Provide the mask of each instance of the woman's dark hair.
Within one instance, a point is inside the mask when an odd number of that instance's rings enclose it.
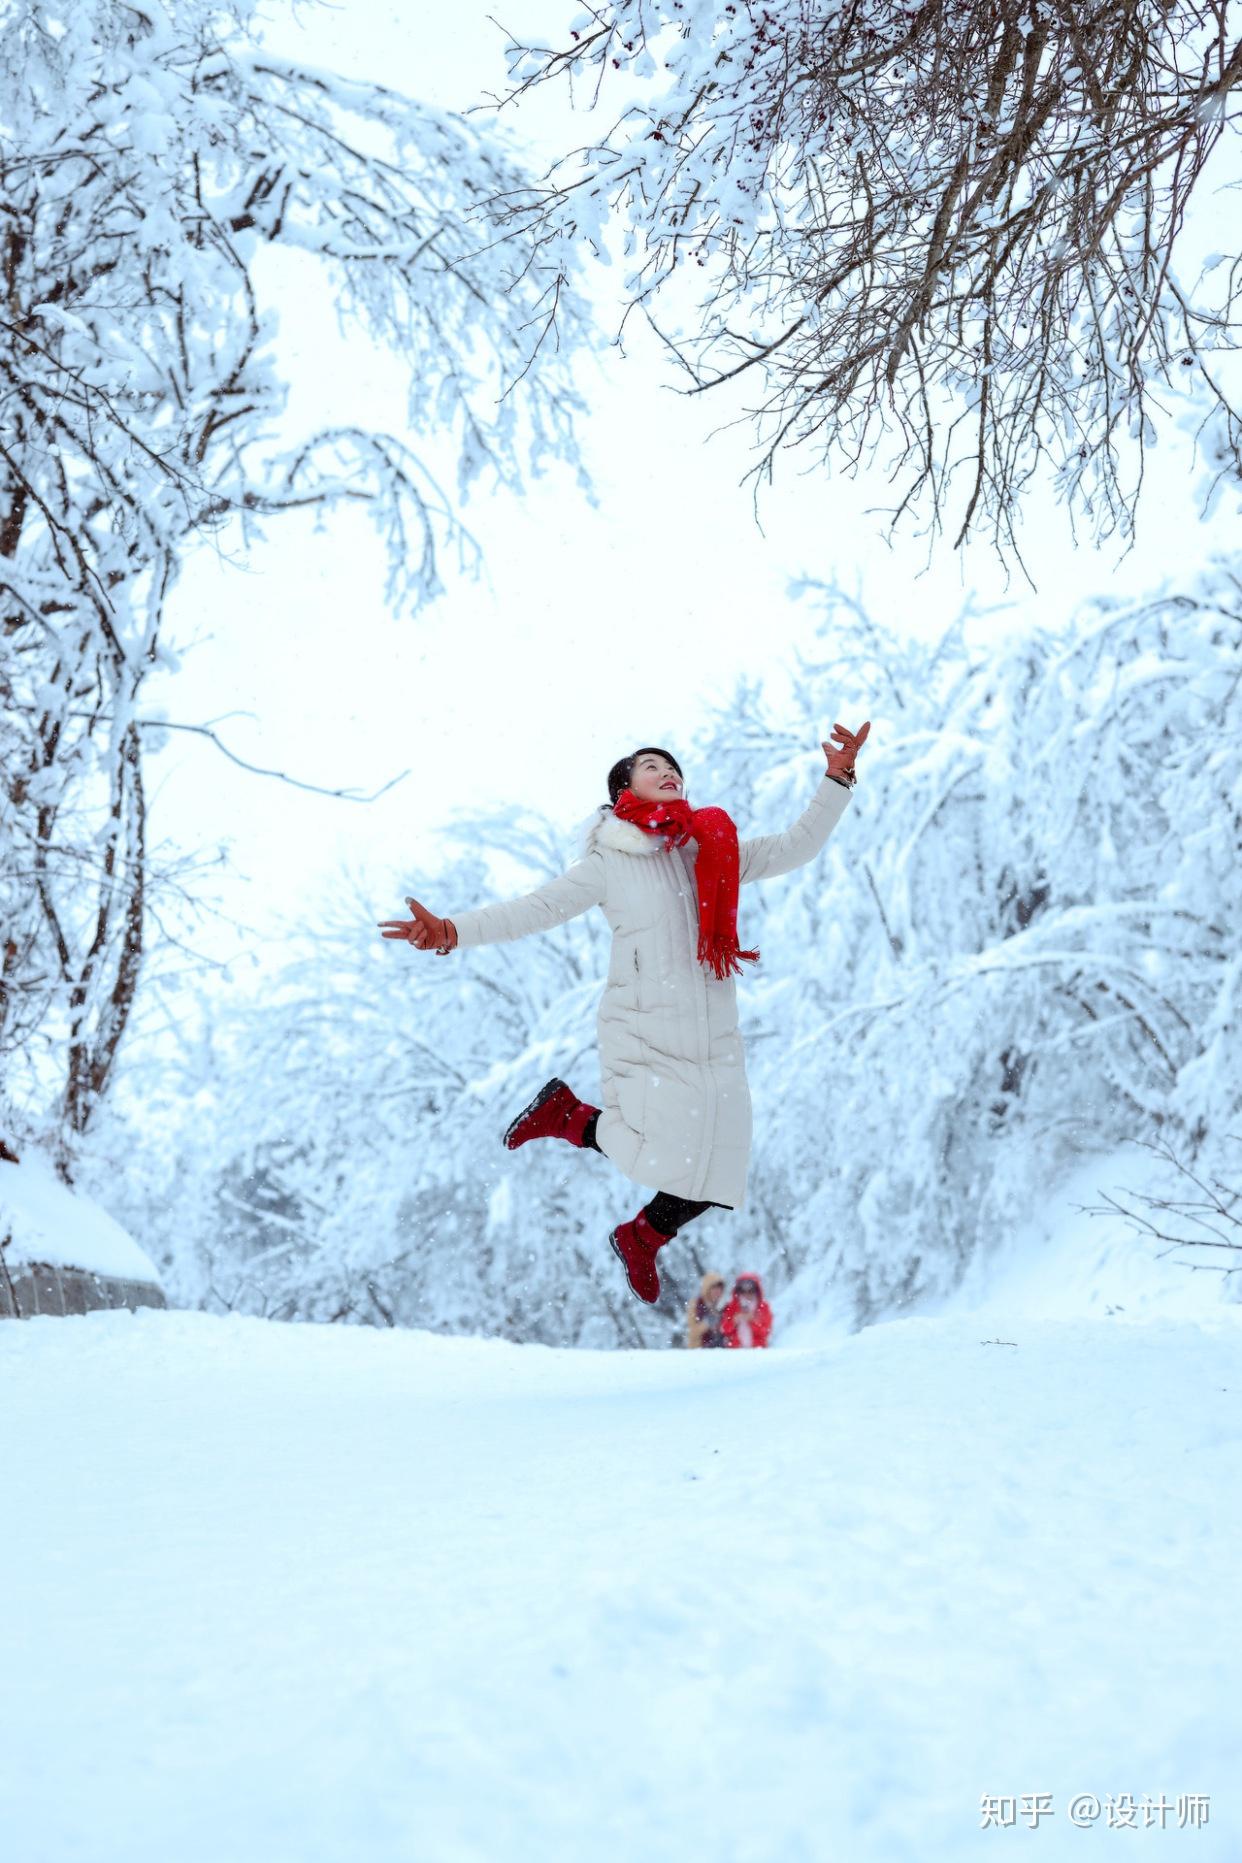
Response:
[[[628,755],[614,764],[608,775],[608,784],[610,803],[615,804],[623,790],[630,786],[634,765],[639,757],[649,754],[661,756],[675,769],[679,777],[684,777],[681,767],[669,751],[655,746],[643,746]]]

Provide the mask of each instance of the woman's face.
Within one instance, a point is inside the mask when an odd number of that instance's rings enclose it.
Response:
[[[655,753],[644,753],[635,761],[629,786],[636,797],[642,800],[653,801],[682,798],[683,790],[682,779],[667,759]]]

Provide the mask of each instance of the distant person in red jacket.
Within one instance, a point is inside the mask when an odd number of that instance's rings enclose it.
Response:
[[[721,1331],[726,1345],[733,1348],[759,1348],[768,1346],[773,1322],[772,1312],[763,1295],[762,1285],[757,1275],[748,1274],[739,1277],[734,1284],[731,1297],[721,1317]]]

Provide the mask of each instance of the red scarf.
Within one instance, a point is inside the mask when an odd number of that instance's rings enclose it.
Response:
[[[698,958],[721,980],[741,972],[741,960],[756,962],[760,952],[740,950],[736,924],[739,886],[739,860],[737,827],[724,809],[713,807],[694,810],[684,798],[643,801],[625,788],[614,805],[614,815],[652,835],[664,834],[666,850],[686,844],[692,837],[699,846],[694,864],[699,916]]]

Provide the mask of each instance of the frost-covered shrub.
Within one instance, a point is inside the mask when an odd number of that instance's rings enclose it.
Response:
[[[1060,629],[1040,628],[999,647],[971,650],[955,633],[928,652],[884,642],[880,665],[853,646],[808,662],[798,683],[804,710],[774,717],[737,752],[727,720],[704,751],[711,770],[771,796],[764,813],[787,813],[799,780],[793,751],[823,720],[867,706],[875,719],[855,803],[820,864],[761,891],[764,980],[751,995],[748,1018],[758,1088],[755,1185],[777,1256],[811,1303],[847,1286],[860,1319],[955,1280],[964,1261],[1027,1214],[1072,1155],[1157,1131],[1193,1157],[1238,1119],[1242,1084],[1235,1056],[1240,970],[1229,927],[1237,919],[1242,777],[1232,750],[1242,714],[1238,675],[1242,614],[1237,579],[1221,572],[1199,595],[1130,606],[1097,602]],[[764,738],[785,754],[764,764]],[[826,590],[829,638],[836,596]]]
[[[952,1286],[969,1260],[1015,1226],[1070,1163],[1154,1132],[1193,1160],[1239,1123],[1239,881],[1242,606],[1236,579],[1222,572],[1197,594],[1130,607],[1098,602],[1065,625],[982,646],[954,627],[933,650],[840,624],[835,592],[787,700],[744,687],[683,754],[691,797],[725,801],[746,832],[767,832],[795,818],[821,776],[819,742],[834,719],[873,719],[851,808],[817,863],[742,894],[740,928],[763,961],[739,986],[757,1122],[747,1209],[691,1224],[668,1253],[669,1301],[653,1316],[622,1292],[606,1234],[642,1197],[601,1159],[549,1144],[507,1155],[499,1139],[514,1113],[554,1071],[594,1096],[594,1011],[606,965],[607,926],[591,913],[546,936],[440,959],[379,942],[373,926],[408,889],[408,875],[375,876],[263,990],[214,1005],[212,1054],[160,1086],[173,1130],[163,1167],[135,1162],[122,1207],[180,1296],[288,1316],[413,1324],[559,1343],[667,1343],[682,1299],[706,1267],[766,1270],[786,1315],[844,1306],[860,1323]],[[425,890],[438,911],[478,902],[489,889],[488,854],[538,883],[574,852],[537,818],[501,815],[456,826],[461,852]]]

